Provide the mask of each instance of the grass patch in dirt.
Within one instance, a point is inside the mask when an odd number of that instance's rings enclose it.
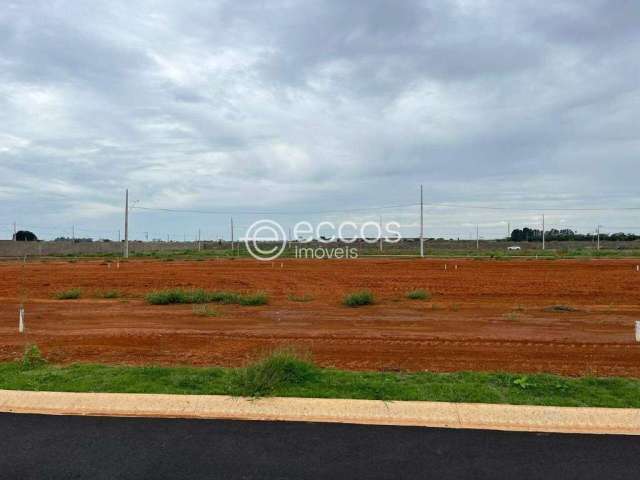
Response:
[[[192,310],[193,314],[198,316],[215,317],[219,316],[219,312],[213,309],[209,305],[203,304],[196,304],[198,305],[193,305]]]
[[[59,300],[66,300],[79,299],[82,295],[82,291],[78,288],[75,288],[63,291],[62,291],[55,294],[55,298]]]
[[[27,344],[25,347],[21,365],[24,370],[29,370],[42,367],[47,363],[37,345],[33,344]]]
[[[193,367],[115,366],[84,364],[58,366],[47,363],[37,350],[28,349],[22,361],[0,363],[0,389],[42,391],[149,393],[184,394],[213,394],[254,397],[269,396],[320,398],[338,398],[429,401],[593,407],[640,408],[640,379],[582,377],[574,378],[545,374],[525,374],[466,372],[446,373],[358,372],[319,368],[308,359],[290,350],[278,350],[242,368]]]
[[[426,290],[422,289],[415,289],[417,290],[413,290],[406,293],[406,298],[413,300],[427,300],[431,299],[432,296],[430,292]]]
[[[290,349],[281,349],[274,351],[265,357],[247,365],[246,367],[232,370],[228,387],[232,394],[251,397],[267,396],[285,388],[302,387],[317,379],[319,369],[309,359]]]
[[[351,307],[355,307],[373,304],[374,302],[374,297],[371,291],[365,290],[360,291],[352,293],[345,296],[343,300],[343,305]]]
[[[574,312],[578,310],[574,307],[566,305],[552,305],[554,306],[547,307],[544,311],[551,312],[563,313],[570,312]]]
[[[245,306],[255,306],[264,305],[268,303],[268,295],[263,292],[256,292],[256,293],[240,295],[238,297],[238,304]]]
[[[195,290],[169,289],[168,290],[156,291],[149,294],[146,297],[147,302],[153,305],[186,304],[204,304],[208,303],[237,304],[247,306],[263,305],[268,303],[268,294],[261,292],[243,294],[231,292],[216,291],[210,292],[200,289]]]
[[[102,292],[99,295],[100,298],[107,299],[117,299],[122,297],[122,295],[120,291],[116,290],[110,290]]]

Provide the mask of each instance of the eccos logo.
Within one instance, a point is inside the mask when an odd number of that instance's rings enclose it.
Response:
[[[339,241],[346,244],[350,244],[360,240],[370,244],[377,243],[382,239],[389,243],[398,243],[401,239],[398,222],[390,222],[384,225],[371,221],[363,223],[359,229],[356,223],[349,221],[343,222],[337,227],[332,222],[324,221],[317,224],[315,228],[309,221],[297,222],[293,229],[293,237],[299,243],[303,244],[315,241],[322,244],[327,244]],[[284,251],[287,245],[287,239],[284,228],[276,221],[268,219],[262,219],[255,222],[247,229],[244,240],[247,250],[253,258],[263,261],[271,261],[277,259]],[[327,237],[320,233],[329,230],[331,235]],[[296,255],[300,252],[306,252],[305,249],[296,250]],[[349,252],[352,258],[354,248],[350,248]],[[352,236],[347,236],[345,232],[351,232]],[[325,258],[316,254],[315,258]],[[326,258],[333,257],[327,253]]]

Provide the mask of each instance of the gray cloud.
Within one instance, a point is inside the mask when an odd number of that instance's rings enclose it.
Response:
[[[185,209],[307,211],[415,202],[418,183],[425,183],[429,202],[531,207],[596,205],[636,206],[640,200],[637,191],[639,102],[640,6],[634,1],[489,2],[447,1],[356,1],[92,2],[9,1],[0,14],[0,196],[4,208],[0,221],[0,236],[8,237],[10,222],[43,227],[42,236],[57,236],[79,223],[99,236],[116,236],[124,186],[144,205]],[[430,221],[441,236],[460,236],[475,222],[483,223],[489,236],[503,233],[504,213],[447,208],[430,210]],[[196,229],[204,223],[210,236],[224,232],[228,218],[136,212],[136,230],[164,234]],[[596,213],[559,213],[550,221],[583,229],[605,221]],[[610,225],[640,226],[630,213],[606,213]],[[534,213],[508,212],[515,224],[536,222]],[[415,212],[394,211],[410,224]],[[379,215],[376,211],[360,214],[361,219]]]

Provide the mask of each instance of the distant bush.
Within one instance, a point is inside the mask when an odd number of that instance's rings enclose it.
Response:
[[[21,231],[23,230],[16,232],[13,236],[13,240],[18,241],[28,241],[30,242],[35,241],[39,241],[38,240],[37,236],[33,233],[29,231]]]
[[[408,299],[415,300],[427,300],[431,298],[431,293],[423,289],[416,289],[418,290],[414,290],[407,292],[406,296]]]
[[[59,292],[55,295],[55,299],[61,300],[78,299],[81,297],[82,293],[80,289],[76,288],[68,290]]]
[[[343,300],[343,304],[350,307],[354,307],[368,305],[374,303],[374,296],[370,291],[366,290],[361,291],[352,293],[345,296]]]

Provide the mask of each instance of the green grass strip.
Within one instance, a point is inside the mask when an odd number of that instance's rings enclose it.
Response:
[[[81,364],[57,366],[39,362],[35,356],[23,362],[0,363],[0,389],[42,391],[152,393],[185,394],[214,394],[240,396],[269,396],[431,401],[599,407],[640,408],[640,380],[621,378],[572,378],[543,374],[521,375],[514,374],[465,372],[453,373],[402,373],[356,372],[319,368],[306,361],[287,357],[287,353],[264,359],[245,368],[144,367]]]

